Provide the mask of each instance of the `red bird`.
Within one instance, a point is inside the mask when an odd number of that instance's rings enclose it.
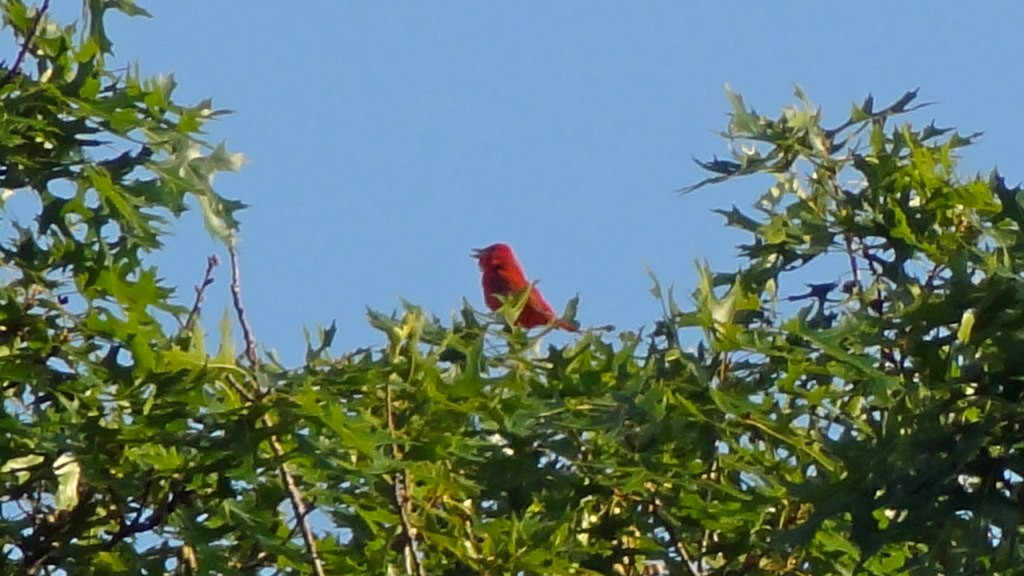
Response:
[[[536,287],[531,285],[509,245],[502,243],[497,243],[484,248],[474,250],[472,256],[476,258],[482,274],[482,285],[486,306],[494,312],[501,307],[502,303],[498,296],[507,297],[514,297],[526,290],[531,290],[526,303],[515,323],[524,328],[531,328],[537,326],[553,325],[562,329],[575,332],[577,327],[558,318],[553,310]]]

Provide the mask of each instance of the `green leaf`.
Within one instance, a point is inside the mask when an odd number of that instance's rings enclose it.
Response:
[[[79,496],[79,486],[81,478],[81,468],[74,456],[66,453],[58,457],[54,463],[53,468],[58,482],[58,486],[54,503],[57,510],[70,510],[78,506]]]
[[[231,314],[229,309],[225,307],[222,313],[220,324],[219,345],[218,351],[213,361],[218,364],[229,365],[234,362],[236,354],[232,331],[233,326]]]
[[[29,469],[33,468],[45,460],[44,456],[36,454],[33,454],[6,460],[0,468],[0,473],[14,473],[19,483],[23,483],[29,479],[31,475]]]
[[[957,329],[956,336],[957,340],[962,343],[966,343],[970,340],[971,334],[975,321],[975,314],[973,310],[969,309],[963,312],[959,328]]]
[[[726,94],[732,106],[732,110],[730,126],[730,133],[738,135],[753,135],[758,133],[760,128],[760,120],[758,116],[747,109],[742,97],[739,93],[734,92],[728,84],[725,87]]]

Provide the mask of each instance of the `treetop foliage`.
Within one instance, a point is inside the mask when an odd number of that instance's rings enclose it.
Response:
[[[769,186],[750,206],[721,208],[726,225],[747,234],[734,270],[716,271],[701,263],[691,298],[683,302],[651,276],[663,313],[650,327],[611,335],[589,330],[568,345],[542,347],[543,331],[525,332],[468,306],[447,323],[408,303],[396,314],[369,313],[385,344],[338,354],[332,351],[333,325],[310,337],[305,362],[294,368],[260,356],[244,310],[234,239],[242,204],[217,194],[210,181],[218,171],[238,169],[241,157],[204,140],[202,126],[220,113],[208,101],[186,106],[175,101],[173,77],[142,78],[135,68],[111,70],[104,21],[109,12],[146,16],[132,1],[86,1],[82,22],[56,23],[46,8],[3,0],[3,18],[20,51],[0,71],[0,186],[5,204],[0,222],[0,574],[692,574],[1012,574],[1024,558],[1019,541],[1024,437],[1024,318],[1022,195],[999,176],[963,176],[957,157],[976,137],[932,124],[917,128],[904,115],[920,108],[915,91],[878,110],[870,96],[833,129],[803,93],[776,118],[759,115],[730,90],[729,158],[699,162],[710,174],[687,191],[763,173]],[[190,199],[225,246],[233,311],[221,320],[219,349],[208,349],[201,321],[205,291],[218,288],[219,258],[211,257],[193,299],[184,304],[147,260]]]

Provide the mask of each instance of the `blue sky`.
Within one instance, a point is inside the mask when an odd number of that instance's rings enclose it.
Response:
[[[109,27],[119,61],[138,61],[146,74],[174,73],[179,82],[178,98],[190,103],[211,96],[216,106],[237,111],[211,126],[210,138],[248,156],[241,173],[217,177],[218,191],[252,205],[242,215],[243,290],[257,338],[293,365],[302,358],[302,328],[339,321],[335,352],[382,342],[365,321],[365,308],[391,311],[404,298],[447,320],[465,297],[482,309],[478,274],[469,249],[500,241],[509,242],[556,309],[579,292],[579,319],[586,325],[615,324],[620,330],[649,325],[659,314],[644,264],[685,297],[697,282],[693,261],[706,258],[718,269],[736,268],[733,245],[743,237],[727,232],[712,207],[747,206],[764,188],[755,180],[679,196],[673,191],[702,177],[690,158],[727,154],[716,132],[725,128],[729,106],[722,89],[727,82],[760,112],[775,116],[799,83],[834,125],[870,91],[882,105],[919,86],[922,99],[938,103],[915,117],[986,134],[966,155],[965,167],[980,171],[999,165],[1011,183],[1022,179],[1018,158],[1024,123],[1018,108],[1024,80],[1017,67],[1024,50],[1018,39],[1024,6],[1004,1],[971,13],[955,3],[521,2],[247,2],[208,0],[200,3],[142,2],[154,19],[115,18]],[[209,254],[221,251],[194,213],[186,216],[155,261],[186,302]],[[208,300],[206,325],[214,327],[227,302],[227,267],[222,267]]]

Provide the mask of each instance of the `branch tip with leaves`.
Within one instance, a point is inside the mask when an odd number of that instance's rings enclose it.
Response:
[[[42,4],[37,9],[29,28],[21,45],[14,61],[9,69],[0,81],[0,88],[2,88],[11,82],[16,75],[20,73],[21,67],[33,41],[37,33],[42,20],[49,8],[49,0],[43,0]]]

